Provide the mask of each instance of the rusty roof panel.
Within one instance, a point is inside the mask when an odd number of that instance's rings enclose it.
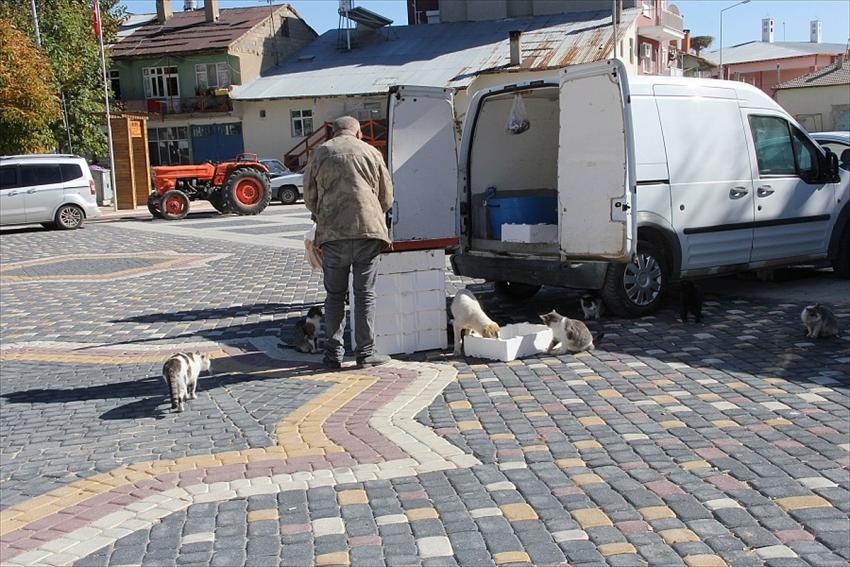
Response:
[[[371,34],[352,36],[354,48],[349,51],[337,49],[337,30],[331,30],[260,77],[235,90],[231,95],[235,100],[253,100],[385,93],[394,84],[465,88],[480,74],[558,69],[567,65],[596,61],[607,56],[612,44],[611,11],[598,11],[478,22],[464,22],[390,27]],[[510,66],[508,33],[513,30],[522,30],[520,66]],[[638,14],[637,9],[624,10],[619,32],[624,35]]]
[[[176,12],[162,26],[155,20],[137,27],[128,35],[111,46],[111,58],[116,59],[136,57],[152,57],[176,53],[197,52],[207,50],[223,50],[239,39],[254,27],[269,18],[270,7],[266,5],[261,7],[221,9],[219,21],[214,23],[206,23],[204,9]],[[272,9],[276,11],[285,5],[273,5]]]

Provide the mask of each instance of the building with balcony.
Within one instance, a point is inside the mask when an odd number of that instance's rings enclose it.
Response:
[[[638,74],[665,75],[682,76],[680,52],[681,42],[685,37],[683,26],[683,18],[676,6],[668,3],[667,0],[638,0],[633,3],[640,11],[637,21],[636,45],[632,46],[630,37],[629,58],[636,57],[638,61],[637,68]],[[638,53],[632,53],[635,46]]]
[[[147,114],[149,155],[152,166],[229,160],[244,149],[242,121],[233,111],[229,92],[236,86],[246,83],[313,40],[317,35],[288,4],[247,8],[218,9],[218,0],[206,0],[202,9],[195,9],[192,0],[185,1],[183,12],[172,12],[171,0],[157,0],[157,14],[133,15],[125,23],[110,49],[112,64],[109,73],[115,104],[127,112]]]

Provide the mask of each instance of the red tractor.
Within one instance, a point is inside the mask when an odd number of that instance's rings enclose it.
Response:
[[[271,191],[267,167],[257,160],[257,154],[238,154],[234,161],[196,165],[164,166],[153,167],[153,191],[148,198],[148,209],[154,217],[170,220],[180,220],[188,214],[190,200],[208,200],[220,213],[234,213],[242,215],[260,214],[268,205],[271,197]]]

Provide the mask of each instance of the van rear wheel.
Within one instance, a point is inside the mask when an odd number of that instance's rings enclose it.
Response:
[[[637,248],[637,253],[630,263],[624,264],[609,264],[601,293],[604,303],[609,310],[619,316],[637,317],[649,314],[658,309],[669,285],[669,266],[663,251],[658,247],[647,241],[639,240]]]
[[[516,282],[504,281],[495,281],[495,289],[497,293],[506,298],[514,300],[524,300],[532,297],[541,289],[541,285],[528,284]]]
[[[66,204],[60,207],[55,216],[55,227],[61,230],[71,230],[79,228],[83,223],[85,215],[82,209],[75,205]]]
[[[832,265],[835,273],[845,279],[850,279],[850,226],[847,226],[844,230],[839,243],[838,254],[834,260],[832,260]]]

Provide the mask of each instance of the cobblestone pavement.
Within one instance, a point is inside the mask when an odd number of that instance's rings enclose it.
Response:
[[[805,340],[799,321],[800,303],[709,295],[703,325],[677,323],[672,304],[654,316],[635,320],[608,318],[591,326],[606,335],[594,353],[492,364],[433,352],[377,369],[322,373],[315,358],[278,347],[279,338],[290,339],[295,320],[322,300],[320,281],[298,249],[220,238],[217,232],[258,228],[239,219],[216,219],[215,233],[183,226],[178,233],[126,228],[126,223],[91,224],[77,232],[17,231],[3,234],[0,255],[0,562],[4,565],[510,565],[847,565],[850,558],[850,303],[834,305],[844,333],[836,340]],[[188,348],[212,355],[214,375],[201,377],[198,396],[183,414],[172,413],[159,373],[164,357]],[[449,291],[470,284],[499,323],[528,320],[551,308],[577,316],[575,296],[551,289],[522,304],[503,304],[486,285],[448,276]]]

